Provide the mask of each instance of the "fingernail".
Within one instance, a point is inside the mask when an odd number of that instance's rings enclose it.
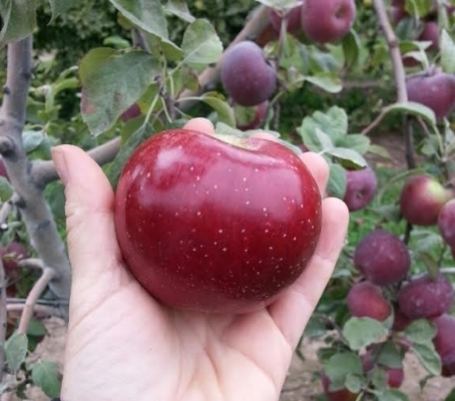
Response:
[[[51,153],[52,157],[57,173],[65,186],[67,182],[69,177],[69,176],[66,159],[64,150],[59,147],[55,147],[51,149]]]

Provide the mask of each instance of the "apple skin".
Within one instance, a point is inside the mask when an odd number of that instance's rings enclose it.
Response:
[[[428,107],[433,110],[437,118],[441,119],[445,117],[452,111],[455,101],[455,76],[437,71],[433,71],[428,73],[418,75],[408,78],[406,82],[406,85],[409,101],[420,103]]]
[[[305,0],[302,7],[302,27],[304,32],[309,39],[319,43],[335,42],[343,37],[348,33],[352,26],[356,16],[356,6],[354,0]]]
[[[409,252],[406,246],[399,238],[384,230],[378,229],[371,232],[360,241],[356,248],[354,256],[354,265],[368,280],[378,285],[387,285],[397,283],[406,277],[410,267],[410,257]]]
[[[414,279],[401,288],[398,295],[398,301],[401,312],[410,319],[429,318],[435,318],[447,312],[453,304],[454,300],[454,290],[450,281],[440,274],[434,279],[427,275]]]
[[[238,124],[237,128],[244,131],[257,129],[261,127],[265,121],[268,113],[269,102],[265,101],[254,107],[254,114],[252,120],[242,124]]]
[[[347,184],[346,193],[344,197],[344,201],[351,212],[360,210],[366,207],[373,200],[377,187],[377,180],[375,172],[369,167],[367,167],[361,170],[351,171],[347,171]]]
[[[135,103],[129,107],[126,111],[124,111],[120,117],[123,122],[126,122],[132,119],[139,117],[142,113],[142,112],[138,104],[136,103]]]
[[[330,401],[356,401],[358,394],[353,393],[346,389],[334,390],[330,390],[331,381],[330,380],[326,375],[322,375],[322,378],[321,378],[324,391],[327,397]]]
[[[6,167],[1,157],[0,159],[0,175],[8,180],[9,180],[8,173],[7,175]]]
[[[435,323],[437,330],[437,334],[433,340],[436,350],[441,357],[442,367],[442,375],[445,377],[455,376],[455,335],[454,337],[455,329],[455,317],[448,315],[443,315],[432,321]]]
[[[425,23],[424,28],[422,32],[419,37],[420,42],[421,41],[427,41],[432,43],[428,50],[437,50],[439,46],[439,30],[438,23],[433,21],[430,21]]]
[[[453,195],[451,191],[446,189],[437,181],[431,177],[425,175],[413,176],[408,180],[403,188],[400,199],[400,209],[403,216],[409,223],[421,226],[430,226],[437,223],[439,214],[444,205],[448,202]]]
[[[221,62],[221,80],[224,88],[231,98],[238,104],[244,106],[255,106],[265,101],[274,93],[277,84],[276,69],[267,61],[261,48],[255,43],[251,41],[243,41],[234,45],[226,51]]]
[[[397,332],[403,331],[411,324],[413,320],[404,315],[399,308],[400,307],[395,307],[394,312],[394,319],[392,329],[395,331],[399,331]]]
[[[350,313],[355,317],[368,317],[380,321],[384,321],[390,316],[391,308],[389,303],[382,293],[381,289],[369,282],[365,281],[360,283],[355,284],[350,290],[347,297],[347,303]]]
[[[302,8],[303,0],[301,4],[289,10],[286,15],[287,21],[287,32],[296,35],[300,34],[302,32],[301,19]],[[269,20],[276,32],[280,32],[281,28],[282,19],[281,15],[277,11],[270,7],[269,14]]]
[[[455,249],[455,199],[452,199],[444,205],[439,214],[438,219],[438,223],[439,229],[444,240],[449,246],[452,250]]]
[[[116,193],[115,216],[117,236],[123,256],[131,272],[149,293],[167,305],[182,309],[216,313],[239,313],[253,311],[266,305],[299,277],[315,250],[321,227],[321,198],[315,181],[299,157],[281,144],[260,138],[239,138],[245,148],[229,144],[213,136],[182,129],[174,129],[154,136],[145,142],[135,151],[123,170]]]

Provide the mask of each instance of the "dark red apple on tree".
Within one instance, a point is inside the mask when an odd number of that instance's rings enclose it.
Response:
[[[440,273],[436,278],[426,275],[412,280],[400,289],[398,296],[399,307],[402,313],[410,319],[429,318],[435,318],[449,311],[454,302],[454,291],[451,282]]]
[[[266,120],[268,111],[269,103],[270,102],[266,101],[254,107],[248,108],[241,106],[235,107],[236,116],[237,124],[237,128],[244,130],[252,130],[260,128]]]
[[[0,176],[5,177],[3,178],[9,179],[8,176],[4,162],[1,157],[0,160]]]
[[[427,41],[432,43],[428,50],[437,50],[439,46],[439,30],[438,23],[433,21],[432,21],[424,23],[424,28],[422,32],[419,37],[420,42],[421,41]]]
[[[344,200],[350,211],[355,211],[363,209],[373,200],[377,187],[377,180],[375,172],[369,167],[367,167],[361,170],[347,171],[347,186]]]
[[[137,149],[125,166],[117,188],[115,214],[117,235],[124,258],[131,272],[147,291],[162,302],[174,307],[209,312],[231,313],[251,311],[265,305],[300,276],[315,249],[321,226],[321,200],[316,183],[299,157],[281,144],[260,138],[215,137],[183,129],[175,129],[153,136]]]
[[[409,101],[420,103],[433,110],[437,118],[440,119],[447,117],[452,110],[455,103],[455,76],[435,70],[408,78],[406,84]]]
[[[2,258],[3,266],[7,275],[11,274],[18,269],[18,263],[23,259],[28,258],[28,252],[26,248],[21,243],[14,241],[4,247],[0,248],[0,257]]]
[[[437,330],[437,334],[433,340],[436,350],[441,358],[442,366],[442,372],[443,376],[448,377],[455,375],[455,317],[448,315],[443,315],[434,320]]]
[[[405,0],[394,0],[392,1],[391,14],[392,23],[397,24],[408,15],[405,9]]]
[[[234,45],[226,51],[221,63],[221,80],[224,88],[231,98],[238,104],[244,106],[255,106],[267,100],[274,92],[276,88],[276,69],[267,61],[261,48],[255,43],[251,41],[243,41]]]
[[[400,201],[400,209],[403,216],[409,223],[422,226],[427,226],[437,224],[439,214],[444,205],[448,202],[453,195],[452,191],[446,189],[437,181],[433,178],[425,175],[419,175],[411,178],[407,181],[402,191]]]
[[[393,324],[392,329],[396,331],[403,331],[411,324],[413,320],[409,318],[401,312],[401,311],[398,306],[395,306],[394,311],[394,320]]]
[[[142,112],[139,105],[136,103],[135,103],[129,107],[126,111],[124,111],[120,117],[123,122],[126,122],[132,119],[139,117],[142,113]]]
[[[283,17],[286,19],[287,32],[296,35],[302,32],[301,19],[302,8],[303,0],[301,4],[289,10],[283,15],[278,11],[270,7],[269,14],[269,19],[271,24],[276,31],[280,33]]]
[[[330,390],[331,382],[330,380],[324,373],[321,378],[322,380],[323,389],[329,401],[355,401],[359,395],[349,391],[348,389],[342,388],[344,389],[334,390]]]
[[[448,245],[451,249],[455,249],[455,199],[452,199],[444,205],[439,214],[438,219],[438,223],[439,229],[443,238]]]
[[[350,290],[347,297],[347,303],[350,313],[355,317],[367,317],[381,321],[385,320],[390,316],[391,310],[390,304],[384,296],[380,288],[367,281],[355,284]]]
[[[354,0],[305,0],[302,7],[302,27],[304,32],[309,39],[319,43],[335,42],[343,37],[350,31],[356,16],[356,6]]]
[[[399,282],[406,277],[410,267],[410,257],[409,252],[406,246],[399,238],[381,228],[373,231],[363,238],[357,246],[354,255],[354,265],[368,280],[378,285],[387,285]]]

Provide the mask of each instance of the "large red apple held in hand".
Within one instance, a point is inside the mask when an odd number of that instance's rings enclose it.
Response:
[[[351,171],[347,171],[347,186],[344,201],[351,212],[363,209],[373,200],[377,187],[377,181],[375,173],[369,166],[361,170]]]
[[[356,16],[356,6],[354,0],[305,0],[302,7],[302,28],[308,38],[316,42],[322,43],[333,42],[338,40],[345,36],[350,31]]]
[[[274,67],[268,63],[261,48],[255,43],[251,41],[243,41],[234,45],[226,51],[221,63],[221,80],[224,88],[231,98],[238,104],[244,106],[255,106],[265,101],[272,95],[276,88],[276,71]]]
[[[433,110],[437,118],[441,119],[447,116],[452,110],[455,104],[455,76],[450,74],[443,73],[436,70],[425,74],[418,75],[408,78],[406,84],[409,101],[420,103]]]
[[[410,178],[406,183],[401,193],[400,206],[401,212],[403,216],[409,223],[417,225],[426,226],[437,224],[439,214],[444,205],[448,202],[453,195],[451,191],[446,189],[436,180],[428,176],[421,175]]]
[[[347,297],[347,303],[350,313],[355,317],[367,317],[381,321],[383,321],[389,317],[391,312],[390,304],[384,296],[380,288],[366,281],[354,285],[350,290]]]
[[[438,219],[438,224],[441,234],[445,241],[449,246],[452,250],[455,249],[455,198],[444,205],[439,214]]]
[[[301,20],[302,7],[303,1],[298,6],[294,7],[288,11],[283,17],[286,18],[286,22],[287,32],[294,34],[298,34],[302,31]],[[269,19],[271,24],[276,31],[280,33],[283,18],[281,14],[272,8],[270,8],[269,13]]]
[[[409,252],[406,246],[399,238],[384,230],[378,229],[370,233],[362,239],[356,248],[354,256],[354,266],[369,280],[375,284],[380,285],[389,285],[400,281],[406,277],[410,267],[410,257]]]
[[[442,364],[442,372],[443,376],[448,377],[455,375],[455,317],[447,315],[443,315],[434,320],[437,330],[437,334],[433,340],[436,350],[440,356]]]
[[[230,143],[202,133],[181,129],[175,129],[153,136],[138,148],[125,166],[117,188],[115,213],[117,236],[125,261],[133,275],[149,293],[164,303],[175,307],[207,312],[227,313],[246,312],[264,306],[299,277],[315,250],[321,226],[321,199],[315,181],[299,157],[281,144],[258,138],[226,138]]]
[[[454,298],[454,291],[451,282],[442,275],[439,275],[434,279],[428,275],[412,280],[400,290],[398,297],[399,306],[402,313],[410,319],[429,318],[433,318],[441,315],[447,312],[453,304]]]

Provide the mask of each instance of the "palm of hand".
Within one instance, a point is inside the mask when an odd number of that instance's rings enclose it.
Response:
[[[210,315],[178,311],[162,306],[147,294],[123,266],[115,234],[113,219],[113,194],[109,183],[99,167],[79,149],[72,147],[62,147],[54,152],[54,160],[65,185],[69,252],[73,270],[69,328],[66,349],[62,401],[78,401],[82,399],[101,401],[234,401],[277,400],[296,344],[331,274],[344,239],[348,217],[347,209],[343,203],[334,199],[324,199],[323,204],[323,226],[320,240],[314,257],[298,281],[267,308],[246,315]],[[304,159],[323,192],[327,178],[327,167],[319,155],[307,154]],[[211,133],[211,128],[204,121],[194,120],[190,128]]]

